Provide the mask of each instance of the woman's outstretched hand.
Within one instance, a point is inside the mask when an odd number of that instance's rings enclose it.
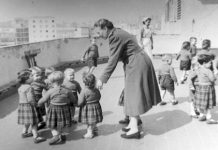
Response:
[[[102,81],[98,79],[97,82],[97,84],[96,85],[99,90],[103,89],[103,85]]]

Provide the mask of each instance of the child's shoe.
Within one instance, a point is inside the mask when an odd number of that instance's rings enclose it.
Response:
[[[209,124],[218,124],[218,121],[216,121],[213,119],[209,119],[209,121],[208,119],[206,123]]]
[[[92,133],[85,133],[87,134],[83,135],[83,138],[88,139],[92,139],[94,136],[94,134]]]
[[[162,106],[167,104],[167,103],[163,101],[159,103],[161,104],[160,105]]]
[[[62,141],[60,137],[58,136],[60,135],[58,135],[54,136],[49,142],[49,145],[54,145],[60,143]]]
[[[22,135],[22,138],[32,137],[34,135],[31,133],[22,133],[21,137]]]
[[[172,105],[177,105],[178,103],[178,101],[174,101],[173,100]]]
[[[36,129],[40,130],[46,127],[46,123],[45,122],[41,122],[38,124],[38,128]]]
[[[41,137],[37,136],[39,137],[34,138],[34,142],[35,144],[46,141],[46,139],[42,137]]]
[[[202,115],[204,116],[200,116],[198,120],[201,121],[206,121],[206,116]]]
[[[77,124],[77,121],[76,120],[72,120],[73,125],[74,124]]]

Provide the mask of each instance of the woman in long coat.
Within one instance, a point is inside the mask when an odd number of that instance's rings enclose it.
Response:
[[[103,83],[107,83],[114,70],[116,67],[119,60],[122,60],[124,64],[125,77],[124,106],[125,114],[130,116],[130,121],[127,127],[122,129],[127,132],[120,137],[127,138],[140,138],[140,133],[137,125],[137,121],[142,113],[143,114],[153,107],[153,105],[157,105],[161,100],[160,94],[156,77],[153,65],[148,55],[141,49],[136,40],[134,36],[126,32],[121,29],[115,28],[111,22],[105,19],[99,19],[95,24],[95,29],[101,38],[105,39],[109,39],[110,54],[108,62],[100,78],[97,82],[97,86],[101,89],[103,87]]]

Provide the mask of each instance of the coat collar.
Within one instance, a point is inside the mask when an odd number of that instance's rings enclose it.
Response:
[[[109,39],[113,34],[116,29],[117,28],[113,28],[110,32],[108,36]]]

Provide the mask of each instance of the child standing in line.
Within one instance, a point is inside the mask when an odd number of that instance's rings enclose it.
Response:
[[[46,140],[45,138],[39,136],[37,130],[37,125],[39,121],[38,116],[37,107],[36,109],[37,104],[35,98],[34,91],[30,84],[31,84],[32,81],[31,72],[30,70],[24,70],[18,73],[18,80],[21,85],[18,89],[19,98],[18,115],[18,124],[19,124],[23,125],[23,129],[22,136],[24,138],[28,137],[33,136],[34,140],[34,143],[37,143],[42,142]],[[29,128],[32,128],[32,133],[28,133]]]
[[[178,86],[177,79],[177,78],[173,67],[171,66],[172,62],[172,56],[170,55],[164,55],[162,58],[162,62],[163,62],[159,68],[157,73],[158,79],[160,85],[162,98],[162,103],[161,101],[160,105],[164,105],[167,103],[164,100],[164,98],[166,94],[166,92],[168,92],[170,96],[171,103],[174,105],[178,104],[178,102],[175,98],[175,95],[174,90],[175,92],[174,81]]]
[[[103,118],[102,110],[101,106],[99,102],[101,98],[101,95],[99,90],[95,87],[96,81],[96,79],[94,75],[92,74],[88,74],[84,73],[83,77],[83,81],[85,85],[85,87],[82,91],[79,98],[78,105],[79,106],[80,106],[79,118],[79,122],[86,124],[87,124],[87,133],[82,137],[87,138],[93,138],[96,133],[97,135],[97,129],[96,124],[100,122],[102,122]]]
[[[34,91],[36,102],[38,103],[39,100],[42,96],[43,89],[47,88],[46,87],[46,86],[43,80],[44,76],[43,74],[44,74],[42,69],[38,67],[32,67],[31,70],[32,70],[33,82],[32,81],[31,85]],[[46,125],[45,121],[46,117],[45,119],[46,114],[45,105],[40,106],[42,107],[37,107],[38,115],[39,115],[39,119],[38,130],[44,128]]]
[[[200,112],[199,121],[207,121],[208,124],[213,124],[218,122],[214,120],[213,120],[211,116],[211,111],[214,106],[216,106],[216,95],[214,86],[216,78],[215,77],[214,73],[211,71],[212,59],[211,55],[208,55],[202,54],[198,56],[198,61],[200,65],[200,67],[196,73],[196,75],[198,79],[198,85],[196,88],[196,98],[194,103],[195,107],[199,109]]]
[[[65,76],[63,84],[64,88],[65,87],[73,92],[74,96],[78,102],[78,97],[77,93],[78,95],[81,91],[81,87],[80,84],[76,81],[75,80],[75,73],[74,69],[70,68],[67,68],[64,72],[64,76]],[[69,107],[71,107],[72,123],[74,123],[74,124],[78,122],[74,119],[75,111],[75,106],[73,105],[71,106]]]
[[[183,84],[185,80],[186,80],[188,75],[188,71],[190,70],[191,66],[192,54],[191,56],[190,49],[190,42],[186,41],[184,43],[183,41],[182,48],[176,59],[178,60],[180,57],[180,70],[182,70],[183,71],[182,76],[180,82],[182,84]]]
[[[49,82],[51,83],[53,88],[47,91],[39,101],[38,104],[39,106],[44,104],[45,102],[50,101],[50,103],[47,114],[47,121],[46,123],[48,128],[50,128],[53,136],[49,143],[51,145],[63,143],[66,139],[66,138],[62,133],[63,128],[68,127],[70,127],[72,123],[71,119],[71,115],[69,106],[76,103],[76,99],[71,91],[61,86],[64,78],[64,74],[59,71],[55,71],[49,75],[48,78]]]

